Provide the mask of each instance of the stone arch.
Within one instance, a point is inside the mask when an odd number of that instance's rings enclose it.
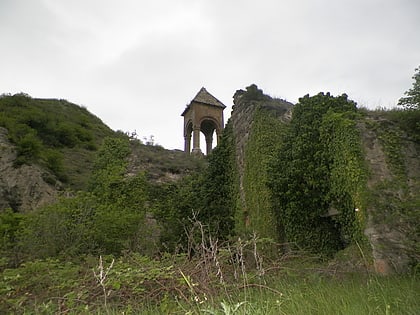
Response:
[[[191,119],[184,123],[184,137],[185,141],[184,146],[184,151],[186,152],[190,152],[191,150],[191,139],[193,131],[193,123]]]
[[[206,136],[206,154],[210,153],[212,149],[213,137],[214,132],[216,132],[217,138],[217,143],[219,142],[219,138],[223,129],[224,125],[223,111],[226,106],[209,93],[205,89],[203,87],[186,108],[182,114],[184,118],[184,134],[185,142],[184,149],[188,154],[189,152],[201,154],[200,143],[200,131]],[[191,146],[191,137],[192,139],[192,149]]]
[[[200,131],[204,134],[206,143],[206,154],[208,154],[212,151],[213,143],[213,136],[216,131],[216,137],[217,145],[219,142],[219,138],[221,133],[221,129],[222,129],[218,121],[212,117],[203,117],[200,122]]]

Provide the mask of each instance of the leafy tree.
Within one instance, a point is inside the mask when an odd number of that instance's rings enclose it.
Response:
[[[398,105],[402,106],[407,109],[420,109],[420,67],[419,67],[415,69],[416,72],[412,78],[414,80],[412,88],[407,91],[404,93],[406,96],[399,99]]]

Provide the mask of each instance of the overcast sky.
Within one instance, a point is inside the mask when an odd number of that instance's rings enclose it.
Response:
[[[86,107],[114,130],[135,131],[142,137],[154,135],[156,142],[170,149],[183,149],[183,121],[180,114],[202,86],[226,105],[225,118],[230,116],[233,93],[255,83],[269,95],[282,98],[295,103],[302,95],[328,91],[335,95],[345,93],[359,104],[370,108],[395,106],[399,98],[412,86],[414,70],[420,63],[420,0],[412,0],[161,0],[0,0],[0,94],[24,92],[34,97],[47,98],[61,98]]]

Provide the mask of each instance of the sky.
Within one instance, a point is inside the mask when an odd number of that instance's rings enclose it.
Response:
[[[229,117],[235,91],[256,83],[266,94],[296,103],[303,95],[329,91],[334,95],[345,93],[360,105],[372,109],[380,107],[392,108],[411,86],[415,68],[420,66],[420,1],[416,0],[148,0],[0,0],[0,93],[26,93],[33,97],[64,99],[85,107],[113,129],[137,133],[140,138],[154,136],[155,142],[169,149],[183,149],[183,119],[180,114],[203,86],[225,105],[225,122]]]

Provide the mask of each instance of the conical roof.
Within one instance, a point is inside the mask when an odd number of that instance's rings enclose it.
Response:
[[[226,106],[216,98],[212,95],[203,87],[200,90],[183,112],[181,116],[183,116],[187,112],[191,105],[194,102],[212,106],[216,106],[224,109]]]

